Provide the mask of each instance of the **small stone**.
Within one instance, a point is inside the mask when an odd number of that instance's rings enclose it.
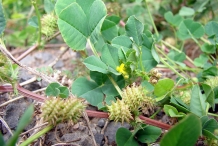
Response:
[[[102,145],[104,137],[104,135],[99,133],[97,133],[94,135],[95,139],[95,140],[98,145]]]
[[[76,123],[73,127],[74,130],[77,130],[79,127],[80,126],[78,122],[77,125]]]
[[[33,77],[35,76],[30,74],[26,71],[27,70],[21,69],[20,68],[18,76],[19,80],[19,82],[23,82],[28,80],[32,78]]]
[[[106,120],[103,118],[101,118],[98,122],[97,126],[98,125],[100,128],[103,128],[105,124]]]
[[[34,57],[33,57],[29,55],[27,56],[20,61],[20,63],[28,66],[31,66],[35,61]]]
[[[60,60],[58,61],[57,62],[54,66],[55,69],[59,69],[63,68],[64,65],[63,61]]]
[[[65,134],[61,137],[61,141],[68,142],[73,141],[78,139],[80,140],[73,142],[76,144],[78,144],[82,146],[90,146],[92,145],[92,141],[90,137],[87,135],[83,133],[77,131],[77,132]]]
[[[110,122],[107,127],[105,131],[105,136],[109,137],[108,138],[108,140],[109,144],[113,144],[111,143],[115,142],[115,138],[116,132],[120,127],[123,127],[129,129],[130,127],[130,125],[129,124],[124,122],[122,125],[120,122],[115,123],[117,122]]]
[[[25,110],[30,104],[31,103],[26,102],[24,99],[20,101],[15,102],[17,103],[12,103],[8,105],[7,105],[5,113],[6,115],[3,117],[4,119],[7,123],[10,128],[10,129],[15,130],[19,121],[20,118],[23,114]],[[7,129],[3,130],[4,131]]]
[[[82,131],[86,130],[86,127],[82,125],[80,125],[79,128],[80,131]]]
[[[97,133],[101,133],[102,128],[101,130],[101,128],[97,126],[95,129],[96,129]]]
[[[44,144],[47,145],[56,144],[57,142],[55,136],[55,132],[48,132],[45,137],[45,139],[46,139]]]
[[[47,63],[51,62],[54,58],[55,57],[51,54],[47,52],[37,52],[39,53],[35,53],[34,56],[36,59],[41,60],[45,63]]]

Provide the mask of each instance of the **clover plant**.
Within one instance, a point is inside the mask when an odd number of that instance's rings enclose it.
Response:
[[[123,123],[128,122],[134,127],[133,131],[123,128],[118,129],[116,136],[116,142],[118,146],[134,146],[143,143],[149,144],[154,142],[161,136],[161,129],[153,126],[143,124],[139,117],[142,114],[153,117],[157,114],[157,108],[164,111],[169,117],[179,120],[172,128],[161,137],[160,146],[172,146],[179,145],[193,146],[200,137],[205,137],[205,142],[210,146],[216,143],[218,139],[216,131],[218,127],[217,121],[210,116],[218,117],[218,115],[213,113],[216,109],[216,105],[218,102],[218,77],[217,61],[218,35],[218,23],[216,19],[201,22],[202,13],[210,6],[214,15],[215,10],[213,2],[209,0],[203,1],[197,1],[191,6],[183,6],[182,1],[175,1],[171,3],[180,5],[179,9],[172,11],[160,5],[161,16],[164,21],[164,25],[172,35],[171,42],[167,40],[163,34],[156,25],[152,15],[147,1],[135,0],[133,10],[127,9],[127,17],[124,24],[123,20],[119,16],[111,14],[113,9],[115,14],[119,14],[116,5],[120,3],[113,2],[109,9],[102,0],[57,0],[56,2],[45,0],[45,11],[48,13],[40,19],[36,1],[31,1],[36,11],[37,17],[32,17],[29,21],[30,25],[39,29],[38,38],[38,45],[42,45],[41,34],[47,38],[51,37],[58,28],[63,39],[72,50],[80,52],[87,52],[87,48],[91,48],[92,54],[83,59],[83,63],[89,71],[89,76],[77,77],[69,89],[57,83],[52,83],[47,87],[46,92],[47,96],[52,96],[45,104],[43,108],[43,118],[53,126],[62,121],[70,120],[75,123],[80,116],[85,106],[77,99],[68,98],[71,94],[84,99],[90,104],[101,110],[108,112],[110,120]],[[201,54],[192,60],[183,49],[186,41],[191,41],[201,50]],[[169,69],[176,74],[176,78],[171,79],[164,77],[158,68],[162,68]],[[0,6],[0,19],[4,22],[0,26],[0,33],[4,32],[5,24],[5,20],[2,8]],[[136,15],[131,14],[142,9],[147,19],[147,20],[142,19]],[[73,118],[67,111],[75,110],[79,112]],[[8,77],[0,71],[1,80],[7,81]],[[5,62],[0,61],[0,68],[4,67]],[[57,105],[54,111],[49,105]],[[51,127],[41,133],[42,134],[51,129]],[[22,144],[30,144],[28,140]],[[123,27],[118,24],[122,21]],[[62,111],[60,117],[58,111]],[[195,74],[192,76],[188,73]]]

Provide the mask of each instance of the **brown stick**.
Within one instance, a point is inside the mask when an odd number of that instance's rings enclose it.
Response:
[[[34,50],[40,45],[36,44],[32,46],[26,51],[17,58],[18,62],[19,61],[21,60]]]

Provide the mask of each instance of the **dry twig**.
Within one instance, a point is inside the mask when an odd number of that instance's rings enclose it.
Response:
[[[90,122],[87,114],[85,110],[83,113],[83,116],[87,123],[87,125],[89,129],[93,142],[94,146],[98,146],[95,140],[94,134],[93,133],[91,129]]]
[[[13,136],[13,134],[11,130],[8,125],[2,117],[0,115],[0,120],[2,123],[12,136]]]

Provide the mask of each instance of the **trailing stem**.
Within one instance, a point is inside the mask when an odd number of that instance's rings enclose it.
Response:
[[[153,27],[157,36],[159,36],[159,34],[155,24],[152,16],[148,7],[147,2],[148,1],[144,0],[147,11],[148,11],[149,17],[151,21]]]
[[[37,6],[37,0],[32,0],[32,4],[34,7],[36,14],[38,22],[38,32],[39,30],[38,35],[38,43],[40,46],[41,40],[41,27],[42,29],[41,24],[41,18],[40,13]]]

